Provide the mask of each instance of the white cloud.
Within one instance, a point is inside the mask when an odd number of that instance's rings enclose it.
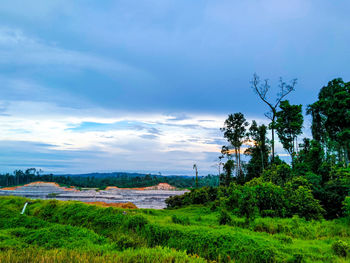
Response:
[[[8,27],[0,27],[0,64],[19,65],[32,65],[50,67],[50,66],[71,67],[79,69],[90,69],[100,71],[104,73],[113,73],[118,72],[143,74],[145,77],[147,74],[136,68],[116,60],[78,51],[66,49],[58,46],[57,44],[49,43],[37,38],[25,34],[22,30]]]
[[[48,152],[77,152],[76,159],[68,169],[96,171],[109,159],[107,167],[117,170],[151,170],[174,171],[191,171],[191,163],[195,162],[203,168],[202,173],[210,172],[212,163],[207,163],[207,153],[215,153],[219,154],[221,146],[215,142],[221,138],[219,128],[225,116],[189,115],[187,120],[174,121],[174,117],[168,115],[125,112],[115,112],[97,108],[83,110],[61,107],[50,103],[23,101],[6,101],[6,116],[0,116],[0,131],[3,142],[22,142],[41,143]],[[76,128],[85,123],[96,123],[96,125],[107,125],[106,128],[81,130]],[[80,152],[87,152],[96,151],[95,162],[87,161],[82,153],[79,159]],[[126,127],[119,128],[118,124],[129,123]],[[27,158],[32,159],[29,151]],[[114,159],[113,164],[109,163]]]

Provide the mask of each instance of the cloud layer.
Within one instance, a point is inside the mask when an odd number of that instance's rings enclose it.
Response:
[[[249,119],[257,119],[262,123],[266,108],[252,92],[249,81],[255,71],[263,78],[270,78],[274,87],[280,75],[286,79],[298,78],[297,90],[288,98],[294,103],[310,104],[315,100],[319,89],[334,77],[342,77],[349,81],[350,39],[350,3],[346,1],[331,2],[326,0],[294,1],[281,0],[213,1],[126,1],[49,1],[39,0],[34,3],[20,0],[12,0],[0,5],[0,125],[1,171],[8,171],[20,167],[42,167],[45,171],[66,172],[109,171],[116,170],[165,172],[170,173],[191,173],[193,163],[197,162],[203,174],[217,171],[212,166],[224,139],[219,130],[227,114],[240,111],[246,114]],[[272,99],[275,89],[270,94]]]

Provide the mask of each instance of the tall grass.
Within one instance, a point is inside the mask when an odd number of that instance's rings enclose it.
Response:
[[[175,251],[174,249],[164,248],[156,247],[158,248],[143,248],[135,250],[129,249],[122,252],[102,254],[100,253],[89,253],[76,250],[58,250],[60,249],[48,250],[38,249],[14,250],[0,251],[0,263],[21,263],[25,262],[36,263],[83,263],[134,263],[136,262],[151,263],[202,263],[206,262],[205,260],[195,256],[189,256],[184,252]]]
[[[193,254],[209,260],[220,262],[346,262],[348,254],[334,253],[335,242],[346,247],[350,239],[350,231],[349,226],[344,220],[326,221],[308,221],[296,217],[288,219],[270,218],[258,218],[253,221],[248,221],[235,217],[228,211],[230,215],[229,225],[219,225],[220,213],[213,211],[206,207],[196,206],[175,210],[132,210],[116,208],[106,208],[88,205],[80,202],[65,202],[53,200],[48,201],[38,200],[32,202],[28,207],[25,215],[18,214],[27,199],[19,198],[0,198],[0,243],[1,257],[7,257],[17,254],[10,248],[21,248],[25,251],[49,249],[48,254],[42,254],[50,260],[54,257],[52,253],[64,253],[65,258],[78,252],[87,260],[82,262],[100,262],[100,256],[105,256],[105,263],[109,260],[110,253],[127,255],[131,254],[125,258],[131,258],[140,251],[144,254],[150,253],[148,257],[154,256],[163,260],[161,256],[156,256],[158,252],[165,255],[175,250],[162,250],[158,246],[174,248],[178,251],[176,262],[181,262],[180,255]],[[88,257],[89,253],[99,256]],[[116,261],[120,262],[133,262],[131,261]],[[172,262],[170,261],[155,261],[159,262]],[[18,254],[18,257],[26,256]],[[143,262],[149,262],[146,258]]]

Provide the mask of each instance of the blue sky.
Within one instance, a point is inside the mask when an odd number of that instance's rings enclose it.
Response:
[[[196,162],[202,175],[216,172],[214,161],[224,140],[219,130],[227,114],[240,111],[250,120],[254,119],[263,124],[266,108],[251,90],[249,82],[255,72],[275,85],[280,75],[286,80],[298,78],[297,90],[288,98],[294,103],[309,104],[316,100],[319,89],[333,78],[340,77],[349,82],[350,40],[350,1],[303,0],[287,1],[283,0],[209,1],[182,0],[98,1],[39,0],[29,1],[12,0],[0,3],[0,171],[5,172],[18,168],[37,167],[49,172],[62,173],[113,171],[161,172],[165,174],[192,174],[192,164]],[[286,153],[279,148],[280,155]]]

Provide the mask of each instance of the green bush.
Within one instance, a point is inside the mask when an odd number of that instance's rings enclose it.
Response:
[[[127,222],[127,228],[129,229],[133,229],[135,230],[139,228],[143,228],[147,223],[148,225],[148,221],[144,216],[140,215],[134,215],[136,216],[131,216]]]
[[[218,219],[219,224],[222,225],[230,225],[232,223],[232,219],[228,212],[226,210],[222,209],[220,212]]]
[[[232,232],[225,229],[215,229],[197,226],[165,225],[148,224],[142,233],[145,237],[149,246],[156,246],[158,245],[170,247],[181,250],[185,250],[191,254],[197,254],[204,258],[212,260],[220,260],[220,262],[228,262],[232,260],[240,262],[272,262],[276,261],[277,254],[276,247],[280,245],[278,241],[274,242],[265,239],[259,236],[254,236],[238,231]]]
[[[350,223],[350,196],[347,196],[343,202],[343,208],[344,214],[348,219]]]
[[[332,244],[332,249],[335,254],[341,257],[348,257],[346,256],[350,254],[350,245],[343,241],[339,240]]]
[[[320,219],[325,211],[321,206],[318,200],[314,198],[310,189],[302,185],[298,185],[300,181],[297,180],[287,183],[286,187],[286,199],[288,202],[288,212],[289,216],[296,215],[303,217],[309,220],[312,219]]]
[[[282,163],[278,165],[275,164],[270,167],[270,169],[265,170],[262,175],[263,180],[266,182],[270,182],[276,185],[283,186],[292,178],[292,171],[289,165],[285,163]]]
[[[117,246],[118,249],[122,250],[130,248],[137,248],[141,246],[141,244],[136,240],[128,235],[122,234],[119,233],[115,239],[116,239],[115,242]]]
[[[175,215],[173,215],[172,218],[172,222],[176,224],[186,225],[190,225],[190,221],[188,217],[182,217]]]

